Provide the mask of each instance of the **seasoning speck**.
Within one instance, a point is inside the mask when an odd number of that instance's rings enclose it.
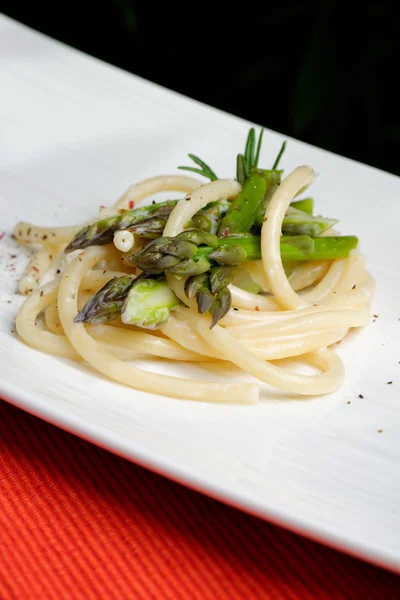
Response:
[[[383,429],[378,429],[377,431],[378,433],[382,433],[383,431]]]
[[[347,404],[351,404],[351,401],[347,401]]]
[[[360,394],[357,396],[361,399],[362,399],[365,397],[361,394]]]
[[[379,318],[379,315],[377,314],[373,314],[373,316],[375,319]]]
[[[353,285],[352,290],[356,289],[356,285],[357,284]]]
[[[239,309],[235,307],[232,309],[235,311],[239,311]]]
[[[255,306],[255,311],[259,311],[260,310],[258,306]]]
[[[135,205],[134,201],[132,199],[131,202],[130,200],[128,204],[129,208],[129,209],[133,209]]]
[[[387,384],[390,385],[394,382],[392,381],[388,381]]]
[[[40,293],[40,297],[41,297],[45,294],[44,293],[42,290]]]
[[[60,274],[61,270],[60,272],[60,269],[57,269],[56,274]]]

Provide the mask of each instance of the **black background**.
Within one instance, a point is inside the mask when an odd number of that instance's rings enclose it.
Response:
[[[106,0],[102,3],[58,0],[46,3],[14,0],[3,2],[3,12],[32,27],[81,50],[172,89],[280,132],[400,175],[400,133],[398,81],[400,66],[400,33],[395,2],[384,0],[380,2],[288,1],[256,3],[180,2],[156,2],[136,0]]]

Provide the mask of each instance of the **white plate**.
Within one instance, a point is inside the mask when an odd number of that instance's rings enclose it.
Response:
[[[300,164],[310,164],[320,174],[312,192],[322,213],[340,218],[342,232],[359,234],[370,271],[378,278],[374,311],[380,317],[339,348],[348,372],[342,390],[332,396],[310,399],[293,399],[265,387],[258,406],[218,406],[170,399],[130,390],[100,377],[93,371],[25,347],[10,331],[20,298],[15,295],[17,277],[21,274],[27,256],[19,249],[17,259],[9,258],[17,249],[8,235],[17,219],[64,224],[85,220],[102,204],[111,204],[130,183],[152,175],[174,171],[189,151],[200,155],[223,176],[231,175],[237,149],[242,147],[248,123],[178,95],[74,51],[4,17],[0,19],[1,111],[2,116],[0,194],[0,221],[7,234],[0,243],[0,346],[1,394],[11,402],[119,454],[231,504],[336,547],[400,571],[400,434],[399,390],[400,386],[400,240],[400,182],[396,177],[290,139],[283,164],[287,171]],[[266,131],[262,164],[270,164],[282,140],[282,135]],[[157,369],[171,373],[182,372],[182,367],[157,363]],[[199,366],[185,370],[199,375]]]

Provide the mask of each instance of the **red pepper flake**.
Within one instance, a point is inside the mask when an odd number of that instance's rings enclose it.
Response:
[[[105,206],[104,205],[100,205],[99,209],[100,207],[100,211],[101,210],[105,208]]]
[[[132,199],[130,202],[129,200],[128,206],[130,210],[134,208],[135,204],[135,203]]]
[[[39,269],[35,266],[33,266],[32,269],[37,272],[39,272]]]
[[[255,310],[257,311],[261,310],[259,308],[259,306],[255,306]]]
[[[227,237],[229,233],[229,229],[225,229],[222,233],[222,235],[223,237]]]
[[[2,240],[5,234],[5,232],[1,232],[0,235],[0,240]]]

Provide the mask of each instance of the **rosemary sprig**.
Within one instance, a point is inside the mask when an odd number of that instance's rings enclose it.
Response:
[[[250,175],[253,170],[257,168],[260,154],[264,129],[261,130],[257,144],[257,149],[256,146],[256,136],[255,129],[251,128],[247,136],[244,154],[237,154],[236,173],[236,179],[242,186],[245,181]]]
[[[194,162],[201,167],[200,169],[195,167],[187,166],[179,166],[178,169],[190,171],[197,173],[213,181],[217,180],[218,178],[217,176],[207,164],[198,157],[192,154],[188,154],[189,158]]]
[[[278,154],[275,160],[274,164],[272,168],[273,170],[277,169],[278,165],[283,154],[285,150],[287,141],[284,141]]]

